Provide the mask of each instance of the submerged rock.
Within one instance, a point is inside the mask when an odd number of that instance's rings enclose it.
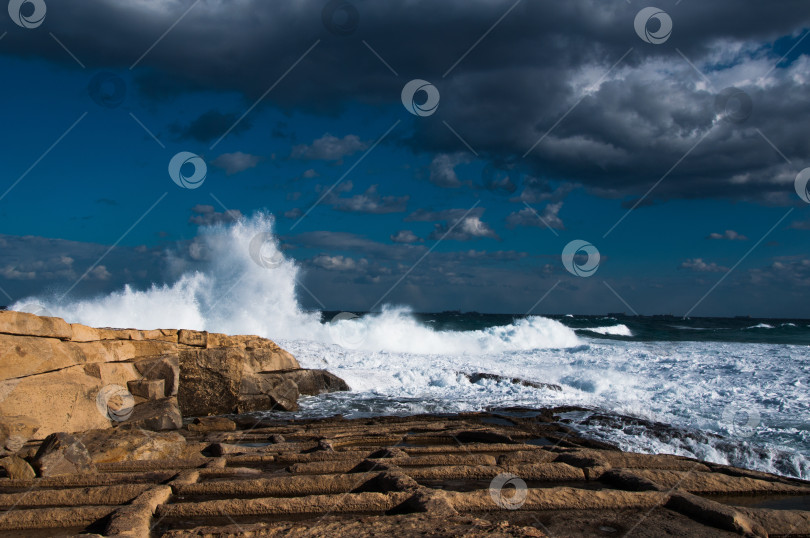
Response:
[[[544,383],[527,380],[515,377],[509,377],[497,374],[476,372],[477,373],[466,373],[462,372],[461,374],[468,378],[471,383],[477,383],[482,380],[492,380],[498,382],[504,382],[535,388],[556,391],[562,391],[562,387],[556,384]]]

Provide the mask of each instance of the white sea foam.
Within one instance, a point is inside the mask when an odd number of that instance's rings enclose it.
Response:
[[[251,258],[250,243],[258,234],[271,234],[274,222],[271,216],[259,215],[230,225],[202,228],[194,247],[208,259],[202,270],[185,274],[172,284],[154,285],[148,290],[125,289],[94,299],[61,302],[47,297],[28,298],[11,307],[18,308],[31,304],[40,304],[55,315],[70,321],[95,326],[134,327],[145,329],[164,328],[184,328],[236,334],[255,334],[275,339],[311,340],[323,343],[341,343],[347,347],[373,351],[454,354],[475,354],[537,349],[574,347],[582,343],[573,331],[557,321],[537,316],[519,320],[509,325],[468,332],[438,331],[416,321],[408,308],[386,306],[381,313],[324,325],[319,314],[304,312],[296,298],[296,284],[300,270],[292,260],[286,259],[271,240],[261,248],[262,258],[275,262],[266,267]]]
[[[575,329],[581,331],[587,331],[604,335],[610,335],[630,337],[634,336],[631,330],[625,324],[618,324],[620,325],[585,328],[581,328]]]
[[[296,281],[301,270],[271,244],[262,249],[263,258],[275,261],[269,269],[254,261],[248,248],[255,235],[272,231],[273,218],[261,215],[232,225],[203,229],[195,244],[208,260],[202,269],[184,274],[173,283],[142,290],[128,288],[94,299],[61,302],[47,297],[28,298],[13,307],[37,302],[66,320],[98,326],[153,328],[189,328],[237,334],[256,334],[273,338],[295,355],[304,367],[325,367],[347,380],[354,391],[302,399],[302,413],[311,416],[338,413],[348,415],[478,410],[493,406],[585,405],[727,436],[738,443],[732,451],[713,441],[687,443],[675,440],[668,443],[642,434],[592,431],[631,450],[680,453],[810,479],[809,443],[810,396],[801,382],[810,364],[805,347],[767,344],[620,342],[582,336],[556,321],[534,316],[503,326],[474,331],[438,331],[416,321],[405,307],[388,307],[374,315],[322,325],[319,314],[303,311],[296,298]],[[763,418],[751,437],[743,437],[722,419],[729,405],[756,409]],[[562,386],[560,393],[486,379],[472,384],[463,373],[489,372]],[[586,330],[632,336],[627,326],[617,325]]]

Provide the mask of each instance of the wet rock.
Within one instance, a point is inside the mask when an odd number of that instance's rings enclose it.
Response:
[[[2,468],[6,471],[6,475],[11,479],[32,479],[36,477],[36,474],[32,467],[22,458],[14,456],[8,456],[10,457],[0,458],[0,468]]]
[[[561,385],[537,382],[515,377],[509,377],[496,374],[479,372],[470,374],[462,372],[461,374],[468,378],[471,383],[477,383],[482,380],[492,380],[498,382],[505,382],[535,388],[556,391],[562,391]]]
[[[350,391],[351,389],[345,381],[337,376],[325,370],[316,369],[312,370],[302,369],[280,372],[278,375],[291,380],[295,382],[301,395],[316,395],[333,392],[342,391]]]
[[[53,433],[45,439],[34,457],[33,468],[38,472],[39,476],[46,477],[81,473],[94,472],[95,470],[90,454],[84,444],[76,437],[67,433]]]

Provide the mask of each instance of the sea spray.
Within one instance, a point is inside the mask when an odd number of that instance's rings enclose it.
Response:
[[[294,261],[284,256],[273,234],[275,219],[264,213],[232,223],[202,227],[192,246],[195,256],[202,259],[202,268],[184,274],[173,284],[154,284],[147,290],[137,290],[129,286],[105,296],[88,299],[61,301],[48,297],[28,298],[17,303],[12,308],[41,303],[50,312],[69,321],[95,326],[132,327],[143,329],[168,328],[184,328],[231,334],[254,334],[274,339],[309,340],[327,344],[337,344],[350,349],[415,353],[466,354],[493,353],[544,348],[566,348],[582,344],[574,331],[551,319],[535,316],[518,320],[512,324],[475,331],[436,331],[414,319],[408,307],[384,306],[380,313],[321,323],[320,313],[306,312],[297,301],[296,288],[302,271]],[[167,253],[167,260],[178,260],[174,253]]]

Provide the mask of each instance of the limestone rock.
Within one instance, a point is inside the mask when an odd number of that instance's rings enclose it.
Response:
[[[180,459],[189,456],[189,450],[196,446],[192,444],[187,445],[183,436],[176,432],[154,432],[136,428],[129,429],[115,428],[117,429],[93,430],[83,434],[83,441],[94,464],[132,461],[174,459]]]
[[[23,459],[15,456],[8,456],[10,457],[0,458],[0,468],[4,468],[9,479],[20,479],[27,480],[35,478],[36,474],[32,467]]]
[[[91,472],[95,471],[91,457],[84,444],[76,437],[67,433],[53,433],[45,439],[34,457],[33,466],[40,476],[44,477]]]
[[[300,394],[307,395],[317,395],[325,393],[341,391],[350,391],[351,389],[345,381],[333,374],[325,370],[317,369],[297,369],[281,372],[277,375],[290,379],[296,383]]]
[[[164,379],[158,379],[156,380],[135,380],[127,382],[127,388],[132,395],[151,400],[162,399],[165,395]]]
[[[182,428],[182,416],[176,398],[172,397],[155,400],[151,400],[135,406],[130,417],[126,420],[121,422],[121,427],[132,428],[141,428],[155,431],[176,430]]]
[[[153,380],[163,379],[165,392],[164,396],[168,397],[177,395],[179,383],[180,371],[179,357],[176,355],[168,355],[170,356],[161,357],[154,359],[142,360],[135,363],[135,367],[144,379]]]
[[[181,329],[178,333],[178,343],[185,345],[199,347],[206,347],[208,333],[204,331],[199,331],[185,330]]]
[[[11,454],[18,452],[26,442],[33,438],[39,428],[39,423],[35,420],[29,417],[21,416],[4,416],[0,418],[0,454],[6,453]]]
[[[70,325],[60,318],[50,317],[43,317],[28,313],[13,311],[0,311],[0,333],[28,336],[47,337],[68,340],[72,338],[72,330]]]
[[[41,439],[52,433],[65,431],[74,432],[111,426],[111,421],[99,408],[96,400],[103,387],[101,380],[86,374],[82,365],[56,371],[30,376],[12,382],[13,387],[0,402],[0,416],[24,416],[38,423],[39,427],[33,438]]]
[[[237,430],[235,422],[224,417],[198,417],[191,423],[187,425],[187,430],[202,433],[215,432],[224,432]]]

